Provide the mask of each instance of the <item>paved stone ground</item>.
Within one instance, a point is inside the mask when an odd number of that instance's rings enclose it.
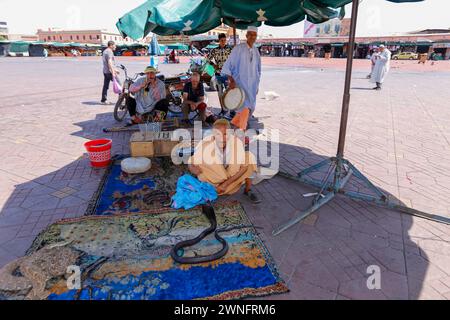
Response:
[[[0,133],[0,228],[0,266],[15,258],[22,256],[36,235],[49,224],[63,218],[82,216],[102,174],[101,170],[90,169],[83,147],[85,140],[99,137],[112,137],[114,153],[128,153],[128,133],[103,134],[101,128],[115,125],[112,115],[112,106],[98,106],[102,68],[96,59],[0,59],[2,74]],[[272,229],[295,214],[296,210],[306,208],[311,201],[302,195],[315,189],[277,177],[260,184],[255,188],[263,200],[261,205],[252,205],[238,195],[254,224],[263,228],[261,234],[291,290],[289,294],[269,298],[310,299],[450,299],[450,227],[349,199],[340,196],[303,222],[277,237],[271,235]],[[447,62],[442,62],[437,69],[417,71],[414,66],[393,70],[382,92],[371,91],[362,62],[356,62],[362,65],[355,70],[346,154],[349,159],[394,200],[419,209],[450,217],[450,207],[447,196],[450,190],[450,111],[448,107],[450,80]],[[327,157],[335,154],[344,74],[342,62],[333,62],[333,68],[317,60],[295,59],[292,66],[286,66],[288,59],[266,59],[256,115],[265,127],[279,129],[281,134],[281,167],[288,172],[295,173]],[[381,269],[381,290],[369,290],[366,285],[368,265],[378,265]],[[134,58],[119,59],[134,72],[141,71],[147,61]],[[271,102],[263,99],[263,92],[268,90],[279,92],[281,98]],[[186,69],[185,65],[161,66],[165,74]],[[350,188],[359,188],[357,181],[351,181]],[[217,98],[210,94],[210,102],[217,104]]]

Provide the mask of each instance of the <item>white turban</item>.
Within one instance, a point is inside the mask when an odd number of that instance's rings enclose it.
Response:
[[[258,28],[255,26],[248,26],[247,31],[248,32],[256,32],[256,33],[258,32]]]

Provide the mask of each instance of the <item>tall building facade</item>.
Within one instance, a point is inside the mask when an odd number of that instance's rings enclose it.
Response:
[[[3,39],[8,39],[8,35],[9,33],[8,29],[7,24],[6,22],[0,21],[0,40]]]
[[[103,45],[107,45],[108,41],[114,41],[118,45],[123,45],[135,43],[135,41],[130,38],[123,38],[120,34],[98,29],[90,30],[65,30],[53,28],[50,28],[47,30],[38,29],[37,33],[39,41],[48,42],[78,42],[83,43]],[[147,42],[147,38],[141,42]]]

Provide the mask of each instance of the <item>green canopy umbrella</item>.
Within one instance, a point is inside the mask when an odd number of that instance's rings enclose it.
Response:
[[[351,25],[347,51],[347,61],[337,155],[299,173],[294,179],[320,187],[320,191],[313,201],[312,207],[305,211],[301,211],[292,219],[275,230],[272,234],[277,235],[300,221],[334,198],[336,194],[343,193],[354,198],[370,201],[411,214],[445,223],[450,224],[450,219],[428,214],[390,203],[385,195],[376,187],[344,157],[344,151],[350,100],[350,90],[359,0],[263,0],[259,1],[251,0],[230,1],[216,0],[148,0],[142,5],[120,18],[116,25],[122,36],[137,39],[142,38],[151,32],[161,35],[176,35],[181,34],[192,35],[204,33],[224,23],[234,28],[245,28],[250,25],[259,26],[263,23],[270,26],[284,26],[291,25],[306,19],[313,23],[321,23],[333,18],[344,16],[344,8],[346,4],[352,3]],[[360,193],[344,191],[344,186],[352,175],[357,177],[374,192],[375,196],[364,195]],[[330,166],[327,177],[321,182],[313,181],[305,178],[306,175],[328,165]],[[424,0],[385,0],[392,2],[418,2]]]
[[[134,39],[141,39],[151,32],[161,35],[172,35],[181,34],[192,35],[204,33],[224,23],[230,26],[235,26],[242,29],[250,25],[259,26],[263,23],[272,26],[287,26],[306,19],[314,23],[320,23],[343,15],[343,7],[353,0],[267,0],[260,1],[248,0],[233,1],[211,0],[149,0],[122,17],[117,21],[117,27],[124,37],[128,36]],[[422,0],[386,0],[393,2],[413,2]]]
[[[204,33],[224,23],[239,28],[244,28],[250,25],[260,26],[262,22],[272,26],[283,26],[290,25],[308,18],[310,22],[319,23],[339,16],[338,9],[352,0],[285,0],[281,1],[277,0],[253,1],[254,0],[232,1],[204,0],[149,0],[119,19],[117,26],[122,35],[137,39],[142,38],[151,32],[161,35],[168,35],[183,34],[192,35]]]

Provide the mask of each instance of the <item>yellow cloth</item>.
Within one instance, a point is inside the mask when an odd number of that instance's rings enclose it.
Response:
[[[222,183],[237,174],[243,165],[248,169],[237,179],[228,186],[224,192],[218,195],[228,195],[238,192],[240,188],[245,182],[257,169],[256,160],[253,154],[245,151],[244,144],[240,139],[233,135],[228,138],[225,152],[222,154],[219,149],[213,136],[207,137],[198,145],[194,154],[190,159],[188,163],[198,166],[201,170],[201,174],[197,177],[200,181],[210,183],[216,188]],[[225,166],[223,159],[225,156]]]

